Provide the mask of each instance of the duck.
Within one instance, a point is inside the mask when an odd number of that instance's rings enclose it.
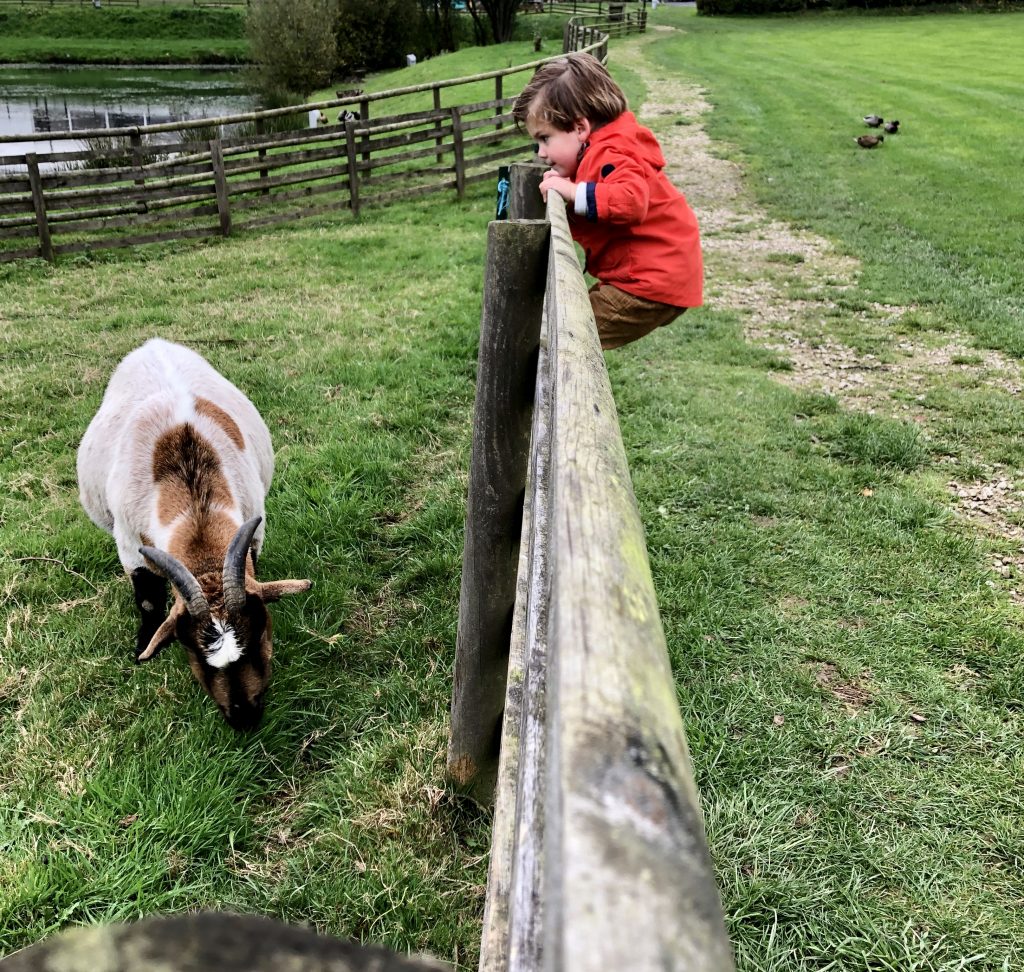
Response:
[[[881,116],[873,114],[864,116],[863,121],[868,127],[877,128],[883,124],[884,120]]]
[[[862,135],[855,138],[855,140],[860,147],[869,149],[879,146],[884,140],[884,136],[880,135]]]
[[[883,127],[886,133],[891,134],[897,134],[900,123],[899,120],[892,120],[884,123]]]

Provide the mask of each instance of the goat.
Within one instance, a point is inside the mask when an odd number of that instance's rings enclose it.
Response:
[[[78,450],[77,467],[81,503],[92,522],[114,536],[121,564],[131,579],[140,618],[134,654],[138,663],[152,658],[177,638],[185,646],[193,676],[217,704],[227,722],[237,730],[255,729],[262,715],[271,668],[271,620],[265,604],[311,588],[310,580],[256,581],[255,570],[264,535],[264,500],[273,475],[274,457],[268,428],[250,400],[192,349],[155,338],[128,354],[116,368]],[[168,579],[176,596],[169,614],[166,608]]]
[[[339,123],[344,123],[347,121],[357,121],[361,120],[360,112],[343,109],[338,116]]]

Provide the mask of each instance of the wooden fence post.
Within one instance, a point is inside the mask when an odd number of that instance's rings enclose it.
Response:
[[[220,225],[222,235],[229,236],[231,232],[231,218],[229,204],[229,197],[221,142],[219,138],[209,142]]]
[[[367,98],[360,100],[360,120],[364,125],[368,125],[370,117],[370,102]],[[370,136],[365,131],[361,138],[362,160],[369,163],[371,155],[369,141]]]
[[[255,119],[255,131],[258,136],[262,137],[265,133],[266,126],[264,118],[261,116]],[[269,170],[262,167],[259,171],[259,177],[261,182],[267,181],[269,175]],[[257,156],[261,161],[266,159],[267,151],[265,147],[262,147],[257,150]],[[270,189],[265,187],[261,192],[262,195],[269,195]]]
[[[55,260],[47,217],[45,200],[37,157],[35,153],[26,154],[26,160],[32,198],[40,244],[40,252],[43,258],[51,262]]]
[[[495,98],[499,103],[503,97],[503,79],[502,75],[495,76]],[[503,108],[500,103],[495,106],[495,115],[500,116],[503,112]],[[497,130],[503,129],[503,124],[500,120],[496,125]]]
[[[502,220],[489,223],[470,469],[447,768],[449,780],[483,804],[492,800],[498,765],[500,732],[504,706],[524,494],[546,272],[549,228],[546,222]]]
[[[435,130],[439,132],[435,139],[435,143],[438,149],[436,160],[439,164],[444,162],[444,153],[442,149],[443,143],[443,135],[440,134],[441,128],[441,120],[436,120],[434,126]],[[435,111],[440,111],[441,107],[441,95],[440,88],[436,86],[433,89],[433,106]]]
[[[459,107],[453,106],[450,111],[453,129],[453,140],[457,198],[460,202],[464,197],[465,184],[465,159],[463,135],[461,115]]]
[[[510,171],[509,219],[546,219],[545,205],[540,193],[539,186],[543,174],[547,169],[547,165],[532,163],[511,163]]]
[[[350,208],[355,216],[359,215],[360,205],[359,194],[357,152],[354,130],[355,126],[354,120],[348,118],[345,123],[347,158],[350,198]]]
[[[145,186],[145,179],[141,171],[143,163],[142,142],[142,136],[137,130],[131,133],[130,137],[133,165],[140,170],[134,181],[135,186]]]

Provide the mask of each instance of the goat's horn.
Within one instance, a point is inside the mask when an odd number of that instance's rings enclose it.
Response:
[[[179,561],[167,552],[152,547],[145,546],[138,548],[141,554],[162,570],[180,594],[191,617],[200,625],[209,620],[211,612],[205,596],[199,584],[191,572]]]
[[[262,521],[262,517],[258,515],[242,524],[231,541],[225,556],[223,571],[224,610],[229,618],[241,612],[245,602],[245,572],[246,562],[251,542],[257,528]]]

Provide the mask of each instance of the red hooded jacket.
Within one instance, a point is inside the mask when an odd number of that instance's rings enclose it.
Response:
[[[586,184],[585,190],[578,190],[579,209],[585,205],[585,213],[569,215],[572,236],[586,251],[586,270],[600,281],[634,295],[674,306],[695,307],[702,304],[703,268],[697,219],[684,198],[664,174],[665,159],[655,136],[628,111],[592,133],[578,167],[574,181]]]

